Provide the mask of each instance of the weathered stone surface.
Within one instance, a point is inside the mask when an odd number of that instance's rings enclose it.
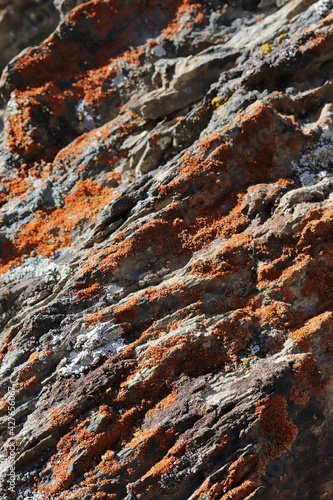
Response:
[[[29,45],[39,43],[55,29],[59,20],[59,16],[52,0],[1,0],[0,5],[0,66],[1,71],[7,63],[22,50]]]
[[[86,0],[54,0],[54,4],[61,14],[62,18],[66,16],[70,11],[71,10],[81,4]]]
[[[133,500],[216,500],[269,499],[326,500],[332,497],[332,391],[333,319],[332,304],[333,266],[333,138],[332,103],[333,93],[332,8],[330,0],[282,2],[237,1],[231,5],[208,1],[173,0],[149,2],[134,0],[91,0],[87,2],[55,2],[63,17],[56,31],[39,45],[26,50],[8,64],[0,82],[6,109],[0,148],[1,201],[0,308],[0,441],[4,456],[14,453],[16,469],[15,485],[10,482],[11,463],[1,460],[1,498]]]
[[[226,49],[223,45],[218,45],[202,51],[197,55],[187,57],[174,62],[173,64],[166,61],[165,67],[168,69],[163,72],[161,78],[164,84],[162,88],[143,95],[134,105],[133,109],[141,114],[145,117],[154,120],[163,117],[181,109],[187,105],[197,101],[204,96],[211,83],[217,80],[222,70],[228,67],[228,63],[233,63],[239,54],[239,52]],[[170,82],[168,82],[166,73],[171,67],[173,71],[173,76]]]
[[[59,20],[59,16],[52,0],[0,0],[0,71],[2,71],[8,62],[27,46],[39,43],[56,28]],[[0,96],[0,132],[3,128],[4,104],[4,100]]]

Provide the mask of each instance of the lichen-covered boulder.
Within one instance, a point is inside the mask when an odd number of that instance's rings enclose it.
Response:
[[[326,500],[333,495],[331,476],[333,461],[332,440],[333,272],[333,44],[333,3],[329,0],[280,2],[238,1],[231,3],[184,0],[90,0],[86,2],[55,2],[63,14],[58,28],[39,45],[26,49],[6,66],[0,84],[6,107],[0,147],[0,247],[0,441],[2,449],[0,498],[79,500],[271,500]]]

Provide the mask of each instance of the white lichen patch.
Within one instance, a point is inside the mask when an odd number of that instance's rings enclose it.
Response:
[[[250,354],[251,356],[257,354],[260,350],[261,349],[260,346],[255,344],[256,345],[251,346],[250,349]]]
[[[122,69],[120,69],[117,75],[112,81],[112,86],[118,87],[119,88],[124,87],[127,85],[128,81],[128,79],[124,74]]]
[[[30,257],[24,259],[20,266],[11,268],[2,278],[4,284],[17,283],[34,278],[37,278],[43,276],[43,283],[55,283],[65,278],[70,272],[70,267],[67,265],[54,263],[51,259],[45,258],[40,255],[34,258]]]
[[[161,45],[156,45],[158,46],[154,46],[151,50],[151,54],[157,57],[162,57],[166,55],[166,51],[165,50]]]
[[[297,26],[301,25],[308,26],[327,16],[331,11],[333,7],[333,3],[332,0],[318,0],[312,5],[303,13],[299,17],[297,22]]]
[[[25,493],[25,494],[21,496],[19,495],[17,498],[17,500],[47,500],[48,497],[43,494],[42,492],[37,492],[29,491],[29,493]]]
[[[19,112],[20,108],[18,104],[14,99],[13,96],[8,102],[6,108],[6,116],[17,114]]]
[[[315,184],[319,181],[328,177],[328,173],[327,170],[323,170],[317,173],[312,173],[307,170],[304,172],[299,176],[302,186],[305,187],[313,186]]]
[[[109,356],[120,351],[125,348],[126,344],[122,338],[123,331],[121,327],[111,322],[99,323],[86,329],[83,322],[80,332],[76,339],[75,343],[70,354],[58,368],[60,373],[65,376],[69,376],[73,374],[79,374],[90,365],[98,361],[103,354]]]
[[[301,182],[302,186],[310,186],[327,177],[332,169],[333,147],[333,141],[329,141],[328,143],[322,144],[309,153],[303,155],[298,163],[293,165],[293,169],[296,175],[298,175]]]
[[[84,100],[80,100],[76,106],[75,107],[75,111],[78,122],[78,124],[77,128],[82,132],[88,131],[96,127],[98,125],[95,121],[94,117],[89,108]]]

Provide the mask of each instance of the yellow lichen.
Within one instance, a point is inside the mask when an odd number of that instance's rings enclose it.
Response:
[[[268,54],[269,50],[270,50],[269,45],[268,43],[265,43],[262,47],[263,54],[266,55]]]

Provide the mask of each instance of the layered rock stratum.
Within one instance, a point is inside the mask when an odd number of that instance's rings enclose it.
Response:
[[[23,50],[3,71],[0,88],[6,105],[0,152],[1,197],[0,380],[1,499],[118,500],[285,500],[328,500],[333,498],[332,399],[333,314],[332,309],[333,260],[333,17],[331,0],[260,1],[123,0],[57,1],[61,20],[54,32],[38,45]]]

